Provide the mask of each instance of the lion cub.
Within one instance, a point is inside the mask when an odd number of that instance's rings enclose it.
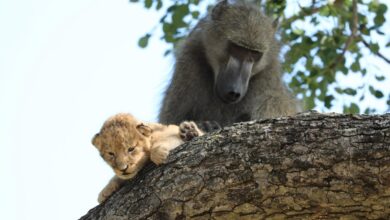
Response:
[[[182,122],[179,126],[173,125],[164,125],[157,123],[142,123],[130,114],[120,113],[109,118],[103,125],[99,133],[92,138],[92,143],[98,150],[103,159],[112,167],[116,175],[113,177],[99,195],[98,202],[102,203],[127,180],[133,178],[142,168],[149,159],[157,165],[164,163],[170,151],[186,141],[190,140],[194,137],[203,135],[203,132],[198,128],[194,122]]]

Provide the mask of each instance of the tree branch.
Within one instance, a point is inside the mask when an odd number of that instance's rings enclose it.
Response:
[[[313,112],[300,114],[296,116],[241,123],[214,133],[198,138],[174,150],[165,165],[144,171],[117,192],[104,203],[89,211],[82,219],[193,219],[350,219],[389,219],[390,215],[390,114],[369,116],[363,115],[321,114]]]

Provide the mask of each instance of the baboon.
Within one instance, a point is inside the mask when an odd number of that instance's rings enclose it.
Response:
[[[297,102],[287,89],[282,81],[280,63],[278,58],[279,54],[279,44],[275,38],[275,26],[272,19],[262,14],[260,10],[253,5],[242,2],[229,3],[225,0],[217,4],[206,17],[199,21],[177,52],[175,68],[171,82],[166,91],[159,116],[159,122],[166,124],[177,124],[185,120],[200,121],[216,121],[221,127],[237,122],[295,114],[299,109]]]

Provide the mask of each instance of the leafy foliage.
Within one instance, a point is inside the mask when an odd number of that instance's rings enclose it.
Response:
[[[364,111],[360,109],[358,103],[362,103],[368,97],[381,100],[390,108],[390,95],[388,89],[378,89],[378,84],[386,80],[386,74],[376,74],[373,65],[369,62],[370,56],[376,56],[390,65],[390,61],[380,51],[390,46],[390,42],[381,45],[378,39],[384,36],[383,28],[386,20],[387,5],[377,0],[370,1],[358,0],[318,0],[306,1],[306,5],[300,5],[298,1],[265,1],[257,0],[256,2],[266,13],[279,20],[279,32],[278,36],[284,45],[282,49],[282,56],[284,63],[283,69],[289,86],[298,97],[303,100],[306,110],[316,107],[324,110],[331,109],[336,103],[344,105],[343,111],[347,113],[357,113],[361,112],[370,113],[377,111],[376,107],[366,107]],[[165,13],[160,20],[163,31],[162,39],[174,48],[180,40],[187,34],[189,30],[199,19],[202,5],[211,3],[198,0],[178,0],[174,1],[150,0],[130,0],[134,2],[144,3],[145,8],[166,9]],[[139,47],[146,47],[149,39],[153,33],[148,33],[138,41]],[[355,77],[359,75],[359,80],[348,82],[347,78]],[[342,85],[339,77],[344,77]]]

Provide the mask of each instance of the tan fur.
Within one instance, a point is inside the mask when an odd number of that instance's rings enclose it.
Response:
[[[172,125],[164,125],[156,123],[142,123],[130,114],[120,113],[109,118],[103,125],[100,132],[93,137],[92,143],[99,151],[104,160],[112,167],[116,175],[110,181],[100,194],[98,199],[99,203],[103,202],[109,196],[121,186],[125,180],[133,178],[142,168],[149,159],[157,165],[164,163],[170,151],[184,142],[180,135],[186,135],[186,132],[195,132],[195,136],[203,135],[203,132],[199,130],[193,122],[183,122],[180,126]]]

